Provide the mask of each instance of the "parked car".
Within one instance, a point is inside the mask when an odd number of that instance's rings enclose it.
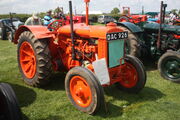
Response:
[[[112,16],[102,15],[101,14],[98,18],[98,23],[102,23],[106,24],[110,22],[117,22]]]
[[[7,39],[11,41],[13,40],[13,36],[15,32],[21,24],[22,26],[23,24],[18,18],[14,18],[10,19],[11,18],[6,18],[4,19],[0,19],[0,39],[4,40],[8,40]]]

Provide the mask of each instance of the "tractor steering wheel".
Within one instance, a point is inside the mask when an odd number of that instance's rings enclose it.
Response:
[[[65,25],[65,21],[63,20],[55,20],[49,24],[47,28],[53,31],[57,31],[61,26]]]

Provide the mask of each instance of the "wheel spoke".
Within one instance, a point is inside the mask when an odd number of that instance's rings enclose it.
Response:
[[[27,55],[32,57],[32,54],[30,52],[23,50],[21,51]]]
[[[30,69],[32,65],[28,63],[27,65],[26,63],[26,67],[25,72],[29,72]]]
[[[31,58],[26,57],[25,59],[21,60],[23,63],[26,63],[31,61]]]
[[[31,75],[35,74],[34,73],[34,70],[33,67],[34,69],[33,65],[31,65],[30,74]]]

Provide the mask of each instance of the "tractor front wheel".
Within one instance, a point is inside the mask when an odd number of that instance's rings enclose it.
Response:
[[[93,73],[89,70],[85,68],[81,67],[73,67],[67,74],[65,80],[65,86],[67,95],[73,105],[79,110],[85,112],[89,114],[95,114],[104,104],[104,94],[102,86],[101,87],[100,83]]]
[[[22,119],[21,112],[18,101],[13,89],[12,88],[9,84],[5,83],[0,83],[0,120],[20,120]]]
[[[38,87],[45,85],[49,82],[49,78],[52,72],[52,66],[50,52],[48,46],[48,40],[42,39],[40,40],[36,39],[32,33],[28,31],[26,31],[22,33],[19,38],[17,54],[18,56],[18,63],[20,71],[25,82],[27,84],[31,86]]]
[[[137,58],[133,56],[127,55],[125,58],[125,63],[120,67],[122,79],[121,81],[117,83],[117,87],[122,90],[126,92],[133,93],[137,93],[141,91],[143,89],[146,82],[146,74],[145,69],[142,62]]]
[[[158,69],[162,77],[168,80],[170,80],[174,82],[180,82],[180,52],[172,51],[167,51],[166,53],[161,56],[158,62]]]

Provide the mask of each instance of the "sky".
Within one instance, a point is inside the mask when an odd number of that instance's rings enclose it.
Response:
[[[32,13],[45,12],[49,10],[50,9],[54,9],[58,7],[63,7],[65,12],[67,12],[69,8],[68,7],[68,1],[70,0],[0,0],[0,14],[6,14],[10,12],[17,13]],[[142,6],[144,6],[145,12],[158,12],[160,8],[160,2],[161,0],[91,0],[90,5],[90,11],[101,11],[104,13],[109,13],[114,7],[118,7],[122,12],[122,7],[125,6],[127,6],[131,8],[131,13],[140,13],[142,10]],[[85,12],[85,7],[84,0],[72,0],[73,8],[73,9],[76,8],[77,13],[82,13],[84,10]],[[167,11],[171,10],[172,9],[180,9],[180,0],[163,0],[168,6],[167,7]]]

